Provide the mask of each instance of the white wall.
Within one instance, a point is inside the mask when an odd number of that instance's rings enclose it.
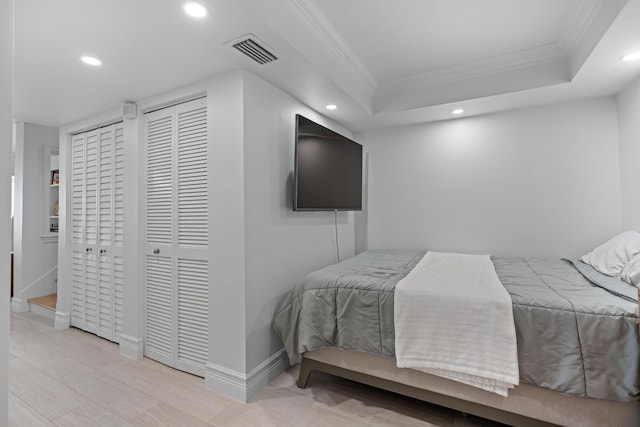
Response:
[[[296,113],[300,113],[348,136],[349,132],[315,113],[287,94],[248,72],[236,71],[212,79],[207,91],[208,95],[211,181],[210,188],[210,217],[211,255],[209,268],[211,273],[209,323],[210,352],[206,375],[206,386],[240,400],[249,399],[287,366],[281,342],[273,330],[273,319],[288,291],[306,274],[316,269],[336,262],[334,219],[332,212],[292,212],[292,182],[295,126],[294,119]],[[338,222],[341,257],[348,257],[354,254],[354,221],[352,213],[340,212]]]
[[[350,137],[350,132],[314,112],[295,99],[252,74],[242,71],[233,71],[190,86],[142,100],[138,104],[140,111],[138,119],[124,132],[128,143],[134,145],[143,139],[143,111],[207,94],[209,146],[209,224],[210,246],[209,271],[209,359],[205,373],[205,386],[241,400],[249,399],[287,366],[280,340],[273,331],[273,318],[286,294],[302,276],[316,269],[336,262],[334,219],[332,212],[293,212],[291,200],[295,127],[294,118],[297,112]],[[125,305],[123,342],[120,347],[121,353],[136,358],[142,352],[142,281],[139,270],[131,268],[132,264],[142,264],[142,256],[129,251],[124,270],[126,289],[132,302]],[[132,209],[137,191],[135,183],[127,186],[126,206],[127,248],[134,248],[129,236],[140,236],[144,221],[134,218],[143,208]],[[340,253],[343,258],[354,254],[354,219],[352,213],[340,212],[338,218]],[[101,123],[105,117],[96,117],[62,129],[61,135],[85,127],[90,123]],[[141,162],[143,155],[128,152]],[[64,304],[68,312],[68,294]],[[144,170],[139,163],[137,173]],[[127,165],[135,161],[126,158]],[[132,169],[125,166],[125,174]]]
[[[0,166],[0,226],[0,283],[3,283],[0,295],[0,425],[8,425],[8,371],[9,349],[9,309],[10,293],[8,285],[10,276],[10,186],[12,131],[12,83],[13,61],[13,2],[9,0],[1,0],[0,5],[0,158],[3,162]]]
[[[433,250],[488,253],[499,256],[538,256],[567,257],[578,256],[622,230],[622,219],[616,107],[613,97],[602,98],[419,125],[368,131],[356,135],[356,140],[364,144],[369,154],[367,248],[420,248]]]
[[[618,94],[617,99],[620,152],[620,163],[623,221],[624,229],[631,229],[640,230],[640,111],[640,77]]]
[[[57,276],[57,241],[43,240],[42,236],[46,233],[44,220],[45,214],[50,208],[43,205],[44,191],[48,191],[49,159],[45,159],[45,146],[58,152],[59,129],[26,123],[18,123],[16,133],[16,187],[14,227],[14,296],[11,307],[16,311],[28,311],[27,299],[51,294],[56,292],[55,280]]]
[[[245,204],[246,316],[246,342],[247,373],[282,349],[282,342],[273,330],[273,319],[287,292],[306,274],[317,269],[337,262],[333,212],[293,212],[292,207],[292,189],[294,161],[295,113],[299,113],[348,137],[352,136],[350,132],[306,107],[302,103],[256,76],[245,72],[244,87],[244,158]],[[354,252],[354,225],[353,212],[338,212],[338,232],[340,255],[342,259],[352,256]]]
[[[242,374],[246,373],[245,316],[245,261],[243,135],[242,98],[242,73],[234,72],[213,79],[207,90],[208,124],[210,147],[209,171],[210,175],[209,198],[209,217],[210,255],[209,264],[210,278],[209,325],[209,360],[208,371],[228,370]],[[222,392],[228,391],[216,387],[207,375],[207,386]]]

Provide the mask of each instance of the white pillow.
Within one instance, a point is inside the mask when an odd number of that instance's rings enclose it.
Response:
[[[616,236],[611,239],[580,258],[584,262],[590,265],[600,272],[613,277],[620,278],[622,272],[627,265],[636,255],[640,254],[640,233],[635,231],[626,231]]]
[[[630,284],[637,287],[640,287],[640,254],[638,254],[629,262],[623,270],[620,277],[621,279]]]

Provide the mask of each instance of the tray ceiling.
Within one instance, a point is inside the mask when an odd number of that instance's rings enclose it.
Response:
[[[52,2],[21,0],[15,4],[15,118],[41,124],[59,126],[226,71],[239,68],[251,71],[352,130],[449,118],[451,107],[462,106],[471,115],[537,104],[614,93],[640,73],[638,66],[620,69],[617,58],[630,49],[640,50],[640,31],[636,17],[640,15],[640,0],[316,0],[203,0],[211,12],[209,17],[196,22],[182,13],[178,0],[63,0]],[[250,33],[277,53],[278,60],[261,65],[231,48],[229,42]],[[77,60],[84,53],[100,57],[105,65],[91,71]],[[328,102],[338,104],[338,109],[329,113],[323,109]]]

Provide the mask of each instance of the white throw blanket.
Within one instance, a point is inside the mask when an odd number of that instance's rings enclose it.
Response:
[[[416,369],[484,389],[506,397],[508,390],[519,384],[519,371],[517,359],[517,346],[511,298],[499,280],[489,255],[474,255],[428,252],[410,273],[396,285],[394,302],[395,320],[395,348],[398,367]]]

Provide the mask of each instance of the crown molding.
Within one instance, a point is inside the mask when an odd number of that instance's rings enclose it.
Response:
[[[373,92],[377,85],[377,81],[360,60],[327,17],[313,0],[281,0],[290,10],[304,25],[317,42],[340,64],[342,69],[347,71],[352,78],[364,83]]]
[[[584,0],[580,1],[576,1],[568,19],[565,24],[557,40],[557,44],[569,55],[575,51],[605,3],[605,0]]]
[[[483,59],[407,77],[402,79],[392,80],[380,84],[376,92],[376,96],[402,92],[406,92],[418,89],[432,87],[454,82],[461,81],[498,73],[515,70],[552,62],[567,60],[565,52],[556,44],[550,44],[505,55]]]

